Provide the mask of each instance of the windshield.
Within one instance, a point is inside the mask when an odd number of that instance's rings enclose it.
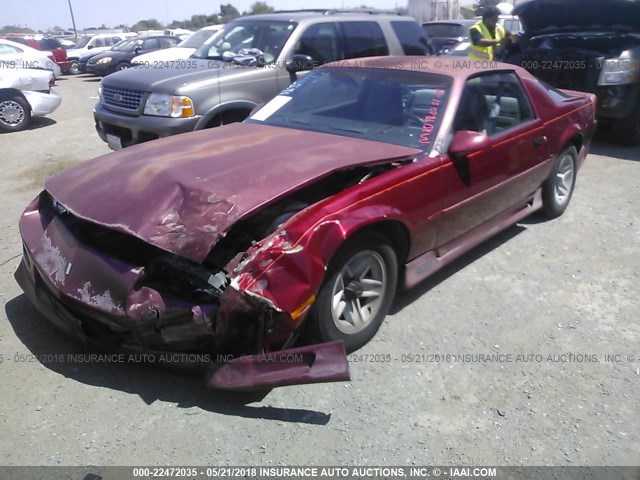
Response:
[[[240,62],[248,57],[255,58],[261,57],[258,65],[271,63],[276,60],[281,50],[297,24],[292,22],[284,21],[241,19],[227,24],[219,34],[211,37],[201,46],[195,52],[192,57]]]
[[[74,48],[81,48],[85,47],[92,37],[84,37],[78,41]]]
[[[178,44],[178,47],[188,48],[192,48],[196,49],[215,34],[221,30],[214,30],[208,29],[206,30],[200,30],[194,33]]]
[[[140,39],[128,39],[119,42],[111,48],[115,51],[130,51],[134,50],[138,46],[142,46],[143,41]]]
[[[321,68],[310,73],[287,88],[248,119],[247,123],[257,123],[327,133],[383,142],[429,150],[436,136],[447,101],[452,78],[435,74],[376,68]]]

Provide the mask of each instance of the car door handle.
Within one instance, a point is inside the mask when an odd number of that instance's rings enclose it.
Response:
[[[548,141],[546,136],[543,136],[533,140],[533,146],[537,148],[541,146]]]

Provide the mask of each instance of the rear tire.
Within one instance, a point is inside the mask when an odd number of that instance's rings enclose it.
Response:
[[[346,243],[331,260],[325,279],[316,300],[309,313],[308,324],[311,341],[318,343],[343,340],[347,353],[357,350],[373,338],[390,309],[395,294],[398,275],[397,257],[387,238],[377,232],[355,236]]]
[[[549,176],[542,186],[543,214],[549,218],[555,218],[563,214],[569,204],[575,185],[577,169],[577,152],[574,146],[567,147],[557,156]]]
[[[31,117],[31,107],[24,97],[14,93],[0,93],[0,131],[5,132],[13,132],[25,129],[29,125]]]

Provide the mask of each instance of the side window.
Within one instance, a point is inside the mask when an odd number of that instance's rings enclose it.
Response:
[[[391,24],[394,31],[403,49],[405,55],[426,55],[430,53],[428,42],[425,32],[416,22],[406,21],[392,21]]]
[[[341,22],[340,26],[342,30],[345,47],[345,58],[349,59],[372,56],[388,55],[389,51],[382,31],[380,27],[376,22],[353,21],[351,22]]]
[[[144,50],[157,49],[159,48],[157,39],[147,39],[146,41],[145,39],[141,48]]]
[[[161,38],[159,39],[158,40],[160,49],[161,48],[169,48],[174,46],[178,43],[173,39],[169,38]]]
[[[123,40],[124,40],[124,38],[116,37],[112,37],[109,39],[110,41],[109,45],[114,45],[118,43]]]
[[[303,33],[298,42],[295,49],[295,54],[301,54],[310,56],[319,65],[336,60],[341,59],[340,51],[338,43],[339,36],[335,23],[320,23],[311,26]]]
[[[4,44],[0,44],[0,54],[13,54],[20,53],[23,51],[16,47],[9,45]]]
[[[105,43],[105,39],[101,38],[96,38],[90,42],[94,48],[97,47],[102,47],[106,46]]]
[[[458,111],[454,124],[454,130],[471,130],[485,133],[491,136],[510,129],[535,118],[529,98],[516,74],[512,72],[497,73],[480,75],[468,80],[460,100]]]

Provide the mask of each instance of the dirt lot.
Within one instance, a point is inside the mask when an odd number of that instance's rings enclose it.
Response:
[[[7,465],[263,464],[410,465],[473,464],[516,465],[639,465],[640,454],[640,149],[620,149],[599,138],[579,176],[571,206],[562,218],[549,222],[532,218],[504,232],[426,282],[401,296],[375,339],[351,359],[352,382],[276,389],[263,398],[220,394],[204,389],[199,374],[128,364],[50,362],[51,354],[80,354],[83,348],[61,336],[31,307],[12,278],[22,252],[17,225],[20,212],[38,192],[44,179],[67,167],[109,151],[94,132],[91,108],[96,101],[98,81],[89,77],[65,77],[57,85],[64,103],[49,119],[40,119],[30,131],[0,136],[3,167],[1,182],[3,214],[0,218],[0,297],[4,305],[0,320],[0,432],[0,462]],[[478,355],[501,354],[499,361],[487,361]]]

